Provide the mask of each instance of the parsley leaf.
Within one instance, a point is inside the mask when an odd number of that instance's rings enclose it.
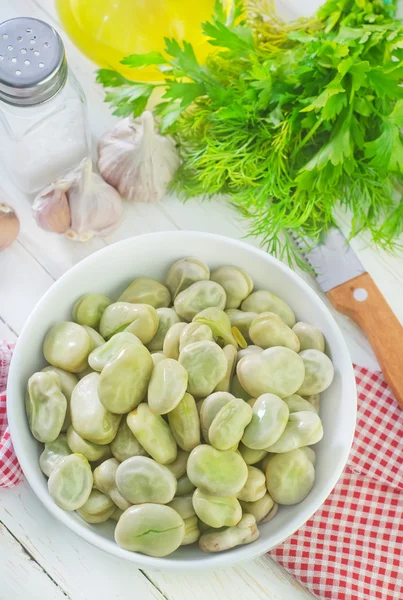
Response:
[[[131,81],[126,79],[123,75],[113,70],[105,69],[99,69],[97,73],[97,77],[96,81],[101,84],[105,87],[119,87],[127,84],[131,84]]]
[[[218,21],[214,23],[208,22],[202,24],[202,29],[205,35],[209,37],[208,41],[211,45],[216,46],[234,51],[240,54],[253,50],[254,44],[252,33],[249,29],[241,26],[235,26],[229,27]]]
[[[341,78],[336,76],[334,80],[328,84],[322,93],[317,96],[311,104],[300,111],[303,112],[310,112],[308,111],[323,109],[322,114],[324,118],[329,119],[333,118],[340,113],[342,109],[347,103],[347,98],[344,87],[341,83]]]
[[[400,129],[403,125],[403,101],[399,100],[396,104],[391,113],[383,119],[383,130],[380,136],[372,141],[366,143],[365,156],[371,159],[370,164],[375,167],[381,167],[385,166],[390,171],[397,171],[403,173],[403,147]]]
[[[172,57],[170,62],[175,71],[174,73],[176,77],[186,76],[198,82],[202,82],[204,79],[203,69],[198,62],[192,45],[185,41],[184,40],[182,49],[178,41],[173,38],[165,38],[165,52]]]
[[[350,134],[350,123],[348,118],[347,120],[343,114],[339,118],[338,125],[335,132],[330,139],[314,156],[306,165],[303,169],[311,171],[314,169],[322,170],[329,162],[335,166],[343,163],[344,159],[352,155],[352,148]]]
[[[175,122],[179,117],[182,111],[180,103],[162,102],[157,105],[155,111],[161,121],[161,131],[164,132],[168,130]]]
[[[106,102],[110,102],[116,108],[112,114],[125,117],[130,115],[137,116],[141,115],[145,109],[150,96],[153,90],[153,86],[145,83],[134,83],[131,85],[124,85],[106,93],[105,100]]]
[[[385,71],[383,67],[378,66],[371,69],[368,74],[368,78],[371,85],[374,90],[381,99],[385,97],[390,99],[403,98],[403,88],[398,86],[398,80]]]
[[[386,120],[382,134],[376,139],[366,144],[365,156],[372,159],[369,164],[374,167],[381,167],[385,165],[389,171],[398,171],[403,172],[403,147],[400,133],[397,127],[393,125],[394,124]]]
[[[206,84],[200,83],[169,81],[165,94],[163,96],[164,99],[179,100],[179,103],[182,109],[188,106],[197,98],[205,94],[206,92]]]

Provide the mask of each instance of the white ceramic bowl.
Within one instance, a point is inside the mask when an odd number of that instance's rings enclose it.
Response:
[[[198,569],[228,566],[264,553],[282,542],[304,524],[325,500],[335,485],[345,465],[351,445],[355,426],[356,410],[356,388],[350,357],[342,335],[329,311],[312,289],[297,275],[270,255],[239,241],[206,233],[190,232],[164,232],[143,235],[126,240],[101,250],[73,267],[54,284],[35,307],[19,338],[10,369],[8,389],[8,415],[13,443],[20,463],[29,483],[40,500],[55,517],[84,539],[107,552],[143,567],[165,569]],[[254,279],[256,288],[269,289],[283,298],[294,310],[298,319],[314,324],[325,334],[327,349],[335,368],[335,378],[329,389],[321,396],[321,413],[324,429],[324,438],[314,447],[317,453],[316,480],[313,490],[299,505],[281,508],[274,520],[260,526],[260,538],[253,543],[222,553],[207,554],[194,547],[185,546],[166,558],[154,558],[118,548],[113,539],[114,524],[88,525],[74,512],[67,512],[57,507],[48,493],[47,480],[39,468],[38,459],[41,449],[29,431],[24,406],[24,398],[27,381],[31,374],[45,366],[42,351],[42,344],[45,333],[54,322],[71,318],[72,307],[77,298],[86,293],[99,292],[115,299],[136,276],[149,276],[163,281],[169,266],[178,259],[187,256],[199,257],[212,268],[221,265],[232,264],[246,269]]]

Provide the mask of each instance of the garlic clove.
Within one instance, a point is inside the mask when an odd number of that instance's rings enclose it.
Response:
[[[99,142],[98,149],[99,156],[98,165],[99,170],[104,179],[119,191],[122,197],[132,202],[156,202],[162,199],[165,194],[168,186],[180,164],[180,159],[174,141],[168,136],[162,136],[156,131],[153,114],[149,111],[145,111],[139,118],[135,119],[131,117],[121,120],[114,129],[104,135]]]
[[[115,189],[103,180],[101,176],[93,172],[92,160],[86,157],[77,170],[73,173],[71,185],[67,191],[67,198],[69,203],[71,215],[71,226],[67,233],[67,238],[79,241],[86,241],[95,235],[106,235],[116,227],[122,215],[123,210],[121,197]]]
[[[20,223],[18,218],[13,208],[6,203],[0,202],[0,251],[2,251],[13,243],[17,237],[20,230]]]
[[[37,195],[32,206],[33,215],[38,225],[44,230],[59,233],[64,233],[69,229],[71,222],[71,215],[66,191],[71,187],[72,183],[71,179],[66,178],[57,181],[48,186]]]

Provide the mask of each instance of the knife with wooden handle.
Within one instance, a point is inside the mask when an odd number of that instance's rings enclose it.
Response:
[[[321,244],[308,248],[301,240],[294,238],[299,248],[315,271],[317,280],[319,284],[335,308],[355,321],[363,331],[368,339],[382,369],[385,378],[394,394],[399,405],[403,410],[403,328],[369,274],[365,270],[354,252],[339,229],[333,227],[327,234]]]

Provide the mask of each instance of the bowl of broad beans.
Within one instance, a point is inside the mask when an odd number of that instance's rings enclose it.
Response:
[[[257,556],[279,544],[307,521],[331,492],[345,466],[354,433],[356,406],[355,382],[347,347],[331,314],[316,293],[295,273],[271,256],[247,244],[212,234],[192,232],[166,232],[138,236],[103,249],[72,268],[49,289],[31,314],[16,345],[9,376],[8,415],[14,446],[27,480],[43,504],[58,519],[90,543],[110,553],[143,566],[167,569],[216,568]]]

